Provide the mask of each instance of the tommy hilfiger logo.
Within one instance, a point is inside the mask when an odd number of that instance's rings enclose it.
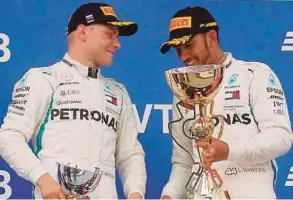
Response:
[[[225,94],[226,95],[225,100],[231,100],[240,99],[240,91],[238,90],[234,91],[226,91]]]
[[[116,106],[117,106],[117,98],[113,96],[106,94],[105,94],[107,102],[108,102]]]

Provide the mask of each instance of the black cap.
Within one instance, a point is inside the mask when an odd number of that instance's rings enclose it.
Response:
[[[214,18],[209,11],[202,7],[187,7],[176,12],[172,18],[169,27],[169,37],[168,41],[164,42],[161,47],[160,51],[164,54],[169,50],[171,46],[175,46],[179,45],[184,44],[188,41],[194,36],[199,33],[203,33],[207,32],[211,30],[219,30],[217,23]]]
[[[67,35],[74,31],[80,24],[86,25],[99,24],[110,24],[114,26],[118,27],[120,36],[128,36],[133,34],[137,32],[138,27],[136,23],[129,21],[121,21],[117,19],[117,16],[114,10],[110,5],[103,3],[87,3],[89,4],[84,4],[79,7],[72,15],[69,22],[67,29]]]

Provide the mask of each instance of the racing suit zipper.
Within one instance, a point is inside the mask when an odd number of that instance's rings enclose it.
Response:
[[[91,128],[92,118],[90,113],[89,124],[89,130],[88,128],[89,132],[89,140],[88,145],[89,143],[88,150],[88,162],[91,167],[92,164],[91,160],[92,152],[91,154],[92,144],[92,132]],[[91,99],[92,99],[91,97],[92,93],[91,80],[88,76],[87,79],[89,90],[88,108],[89,112],[93,111],[91,109],[92,106],[91,105]]]

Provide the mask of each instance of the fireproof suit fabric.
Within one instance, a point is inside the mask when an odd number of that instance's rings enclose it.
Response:
[[[226,53],[227,57],[224,63],[226,69],[225,70],[221,89],[214,99],[214,114],[220,114],[224,116],[224,129],[222,139],[229,145],[229,155],[227,160],[213,163],[212,168],[216,169],[223,180],[224,186],[228,191],[232,199],[241,199],[245,198],[254,199],[258,198],[267,199],[276,198],[274,190],[274,181],[276,180],[277,168],[276,163],[274,159],[288,152],[292,143],[292,133],[286,101],[280,82],[274,72],[266,65],[262,63],[252,62],[246,62],[234,59],[230,53]],[[173,141],[172,169],[169,181],[162,191],[162,195],[168,195],[174,198],[182,198],[187,191],[185,186],[191,174],[193,162],[190,156],[176,144]],[[186,148],[189,152],[193,152],[194,141],[186,137],[182,132],[183,121],[194,116],[193,111],[180,106],[179,107],[185,119],[179,123],[172,124],[172,133],[179,143]],[[180,119],[180,114],[176,107],[176,103],[180,100],[174,96],[173,107],[173,120]],[[220,125],[219,120],[216,119],[214,137],[217,137]],[[199,161],[198,156],[194,155],[197,161]],[[189,127],[184,127],[185,130]]]
[[[19,175],[35,184],[42,175],[48,173],[57,180],[57,163],[73,165],[83,169],[94,171],[97,166],[103,173],[100,183],[90,197],[95,198],[117,198],[115,182],[115,164],[119,171],[126,197],[133,192],[138,192],[144,195],[146,184],[146,173],[143,148],[137,139],[137,130],[136,121],[129,96],[124,86],[112,79],[105,78],[97,71],[91,70],[72,59],[66,54],[62,61],[48,67],[30,69],[15,86],[12,100],[0,131],[0,154]],[[34,194],[36,198],[41,198],[40,190],[36,186]],[[33,153],[27,144],[32,138],[34,149]]]

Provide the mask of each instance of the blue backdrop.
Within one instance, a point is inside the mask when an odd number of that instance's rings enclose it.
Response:
[[[224,50],[232,52],[234,57],[244,60],[264,62],[271,66],[281,80],[287,99],[291,120],[293,116],[293,95],[292,90],[293,66],[293,2],[285,1],[238,1],[170,0],[108,0],[107,3],[113,5],[120,18],[136,20],[139,25],[139,32],[132,37],[121,38],[122,48],[117,54],[112,67],[103,70],[103,75],[113,77],[124,84],[128,89],[137,112],[138,124],[140,132],[139,138],[146,152],[146,157],[148,177],[146,198],[159,198],[162,188],[167,181],[170,172],[171,140],[167,130],[167,124],[170,117],[172,96],[164,77],[164,70],[181,65],[173,50],[164,56],[159,53],[160,44],[168,37],[168,27],[170,19],[177,9],[192,5],[200,5],[209,9],[218,21],[220,28],[220,41]],[[39,66],[46,66],[60,60],[66,50],[66,42],[65,31],[70,15],[79,5],[89,1],[81,0],[1,0],[0,13],[0,110],[0,123],[2,123],[7,107],[11,100],[11,94],[14,84],[29,68]],[[0,198],[31,198],[31,184],[17,176],[0,157]],[[292,151],[278,159],[279,170],[276,190],[278,198],[293,198],[293,166]],[[123,198],[119,182],[119,196]]]

